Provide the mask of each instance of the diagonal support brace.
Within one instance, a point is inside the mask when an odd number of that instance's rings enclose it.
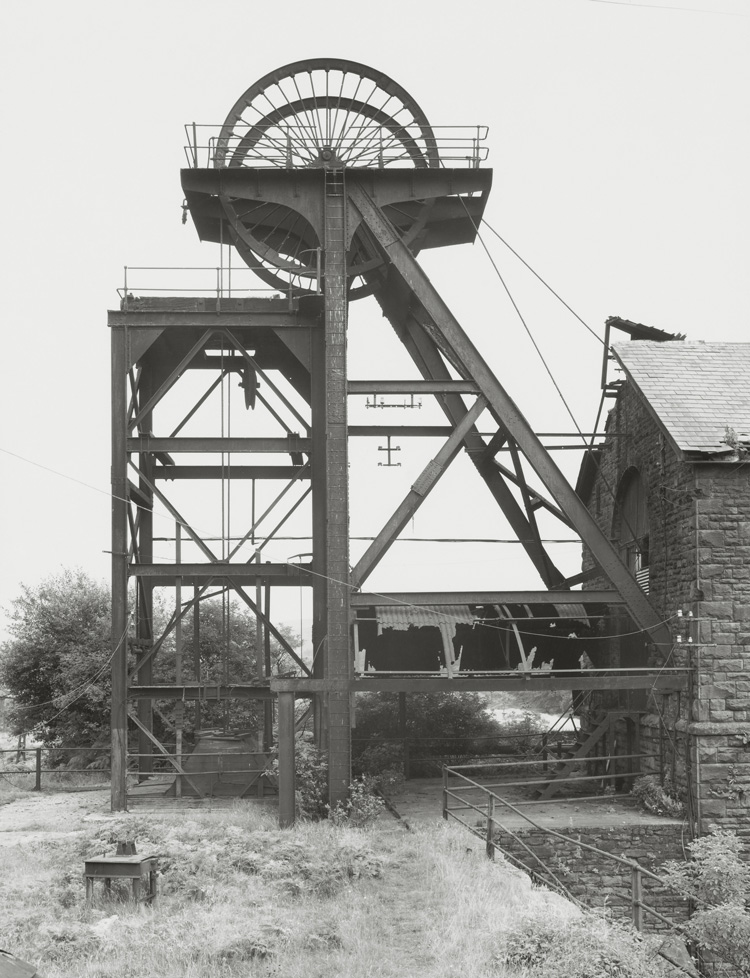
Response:
[[[655,643],[672,646],[670,630],[659,617],[646,596],[594,519],[540,441],[516,404],[492,372],[391,223],[362,188],[352,183],[348,190],[350,200],[392,264],[431,320],[431,329],[441,349],[447,348],[463,367],[462,375],[475,380],[490,406],[571,523],[623,600],[635,623],[647,632]]]
[[[399,506],[376,537],[352,571],[351,580],[355,587],[360,587],[387,552],[391,545],[434,487],[458,453],[464,440],[487,405],[485,399],[480,396],[455,428],[434,459],[430,461]]]

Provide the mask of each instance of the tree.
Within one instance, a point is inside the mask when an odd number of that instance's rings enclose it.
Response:
[[[31,732],[48,747],[60,744],[105,744],[108,737],[108,716],[110,689],[110,602],[108,588],[78,569],[62,571],[45,579],[35,587],[22,586],[22,594],[12,602],[10,617],[11,639],[0,646],[0,682],[14,699],[8,717],[16,733]]]
[[[496,738],[504,732],[488,710],[485,700],[477,693],[411,693],[406,699],[406,738],[413,741],[419,740],[418,756],[424,759],[479,754],[498,749],[489,738]],[[353,760],[356,767],[374,774],[388,768],[400,766],[402,753],[399,720],[399,693],[365,693],[356,698],[356,725],[353,735]],[[434,773],[435,762],[412,764],[412,774]],[[417,745],[412,745],[412,751],[417,754]]]
[[[62,570],[33,587],[22,586],[22,594],[12,602],[10,614],[10,640],[0,645],[0,685],[6,688],[14,701],[8,716],[15,733],[30,732],[46,746],[109,746],[110,714],[111,615],[109,586],[78,570]],[[228,675],[230,683],[248,682],[256,677],[255,618],[248,610],[232,601],[201,602],[200,660],[202,681],[221,684]],[[237,700],[203,708],[202,725],[254,726],[258,719]],[[175,682],[175,648],[173,631],[166,639],[154,660],[154,682],[171,683]],[[183,629],[183,679],[193,680],[193,651],[192,614],[186,616]],[[160,704],[154,715],[155,736],[163,738],[173,729],[174,700]],[[288,671],[293,662],[276,639],[271,638],[272,671]],[[154,610],[156,635],[162,634],[174,610],[156,596]],[[293,648],[299,639],[285,625],[278,630]],[[188,714],[185,730],[189,734],[193,728]]]
[[[235,601],[225,601],[216,598],[200,602],[199,672],[201,682],[219,685],[226,683],[250,683],[258,678],[256,647],[256,618],[249,609]],[[262,713],[257,707],[257,701],[229,700],[221,702],[206,701],[201,704],[201,727],[227,727],[233,729],[255,729],[261,722]],[[185,681],[196,681],[194,619],[191,612],[183,620],[182,639],[182,674]],[[161,648],[154,665],[154,682],[171,684],[175,678],[175,646],[173,633]],[[271,666],[273,674],[288,672],[297,673],[297,667],[280,642],[273,635],[270,642]],[[174,702],[161,704],[158,715],[171,731],[174,723]],[[288,626],[279,625],[278,631],[293,649],[299,639]],[[183,729],[188,736],[194,732],[193,710],[185,713]],[[165,623],[170,616],[163,608],[159,616]]]

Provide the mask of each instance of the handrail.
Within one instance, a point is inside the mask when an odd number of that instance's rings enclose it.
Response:
[[[322,286],[320,249],[312,249],[318,253],[310,266],[294,263],[274,264],[271,271],[286,273],[290,279],[288,283],[271,286],[264,283],[258,283],[256,275],[244,281],[242,277],[249,272],[267,271],[268,267],[260,263],[256,265],[242,265],[229,268],[222,264],[215,266],[124,266],[123,284],[116,289],[123,310],[128,311],[131,302],[158,293],[172,296],[186,294],[210,296],[216,300],[218,313],[221,299],[249,293],[254,294],[284,295],[290,304],[296,287],[295,280],[309,282],[304,289],[311,289],[317,294],[321,294]],[[160,284],[162,279],[156,279],[157,284],[149,284],[146,275],[142,275],[137,285],[128,274],[133,272],[150,273],[154,272],[191,273],[213,273],[211,282],[201,286],[177,284],[170,286]]]
[[[0,771],[0,776],[9,777],[33,776],[35,782],[32,791],[41,791],[42,774],[69,775],[96,775],[109,777],[109,769],[97,768],[83,768],[67,769],[60,767],[43,767],[42,762],[42,753],[53,754],[97,753],[102,754],[109,753],[106,747],[68,747],[60,746],[48,747],[36,746],[23,749],[19,752],[18,748],[0,748],[0,756],[7,754],[19,755],[34,754],[33,766],[23,770]],[[203,775],[214,775],[247,774],[258,773],[259,768],[228,768],[223,765],[222,757],[230,757],[233,763],[241,763],[242,758],[262,757],[266,759],[271,755],[275,755],[277,751],[273,748],[266,751],[232,751],[229,755],[218,751],[202,751],[200,756],[204,758],[218,758],[218,768],[202,770],[193,773]],[[152,757],[154,761],[166,763],[161,757],[150,754],[129,753],[128,760],[144,757]],[[183,753],[178,756],[180,760],[192,755]]]
[[[224,168],[239,165],[232,162],[235,150],[241,154],[242,166],[291,169],[296,158],[301,166],[308,165],[314,153],[328,147],[321,146],[315,132],[300,136],[300,122],[289,125],[279,121],[262,134],[262,149],[258,150],[246,138],[256,127],[240,119],[234,124],[232,134],[224,135],[224,124],[185,124],[186,143],[184,149],[188,168]],[[450,162],[476,168],[489,157],[489,149],[484,143],[488,136],[488,126],[431,126],[430,137],[414,132],[413,137],[417,148],[423,151],[437,151],[442,163]],[[387,127],[375,124],[356,126],[356,134],[334,138],[333,148],[346,165],[347,152],[352,151],[353,168],[403,166],[413,168],[414,163],[408,152],[394,153],[393,132]],[[383,152],[383,136],[387,150]]]
[[[531,853],[546,875],[554,880],[553,889],[559,889],[562,885],[550,867],[515,833],[502,824],[495,816],[494,809],[497,802],[519,816],[540,832],[574,846],[578,849],[583,849],[631,870],[631,910],[633,923],[637,930],[643,930],[643,913],[651,914],[678,931],[684,929],[644,903],[643,898],[642,882],[644,875],[658,882],[661,886],[668,887],[667,882],[635,861],[619,856],[578,840],[574,840],[552,829],[543,826],[488,787],[460,773],[456,767],[443,766],[443,818],[447,821],[451,817],[478,835],[471,827],[454,813],[468,808],[486,816],[485,830],[486,852],[488,858],[494,858],[495,849],[516,862],[519,861],[494,840],[494,827],[497,826]],[[487,798],[486,807],[473,805],[456,792],[467,789],[478,790]],[[451,775],[466,783],[467,787],[459,786],[452,789],[448,787],[448,779]],[[448,806],[450,797],[461,802],[460,806],[452,809]],[[531,871],[533,875],[539,876],[538,872]],[[566,896],[568,889],[563,887]]]

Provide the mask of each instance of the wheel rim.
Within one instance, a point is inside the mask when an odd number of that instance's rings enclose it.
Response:
[[[222,126],[214,155],[216,167],[275,166],[282,168],[409,167],[413,168],[438,167],[440,163],[434,134],[422,110],[406,91],[386,75],[359,63],[337,59],[317,59],[293,63],[270,72],[248,89],[234,105]],[[302,216],[288,208],[257,201],[238,200],[222,195],[221,201],[231,235],[242,258],[271,286],[303,295],[315,290],[318,239],[313,229]],[[356,235],[350,253],[350,299],[370,292],[361,276],[381,263],[379,258],[370,257]],[[413,247],[433,204],[428,199],[396,216],[397,227],[405,242]]]

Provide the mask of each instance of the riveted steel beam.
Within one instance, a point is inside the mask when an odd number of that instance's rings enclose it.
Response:
[[[351,575],[351,583],[358,588],[372,572],[385,555],[392,544],[442,476],[459,451],[467,435],[486,406],[486,402],[479,396],[473,405],[456,427],[438,453],[429,463],[392,515],[358,562]]]
[[[441,350],[447,349],[449,356],[458,360],[463,368],[463,375],[475,379],[495,414],[499,425],[505,428],[513,438],[526,459],[573,525],[605,574],[624,599],[627,608],[637,626],[645,630],[655,643],[672,646],[670,630],[657,614],[644,593],[594,519],[543,446],[521,411],[487,365],[394,228],[361,187],[354,185],[350,189],[350,198],[382,249],[421,305],[430,322],[430,332]]]

